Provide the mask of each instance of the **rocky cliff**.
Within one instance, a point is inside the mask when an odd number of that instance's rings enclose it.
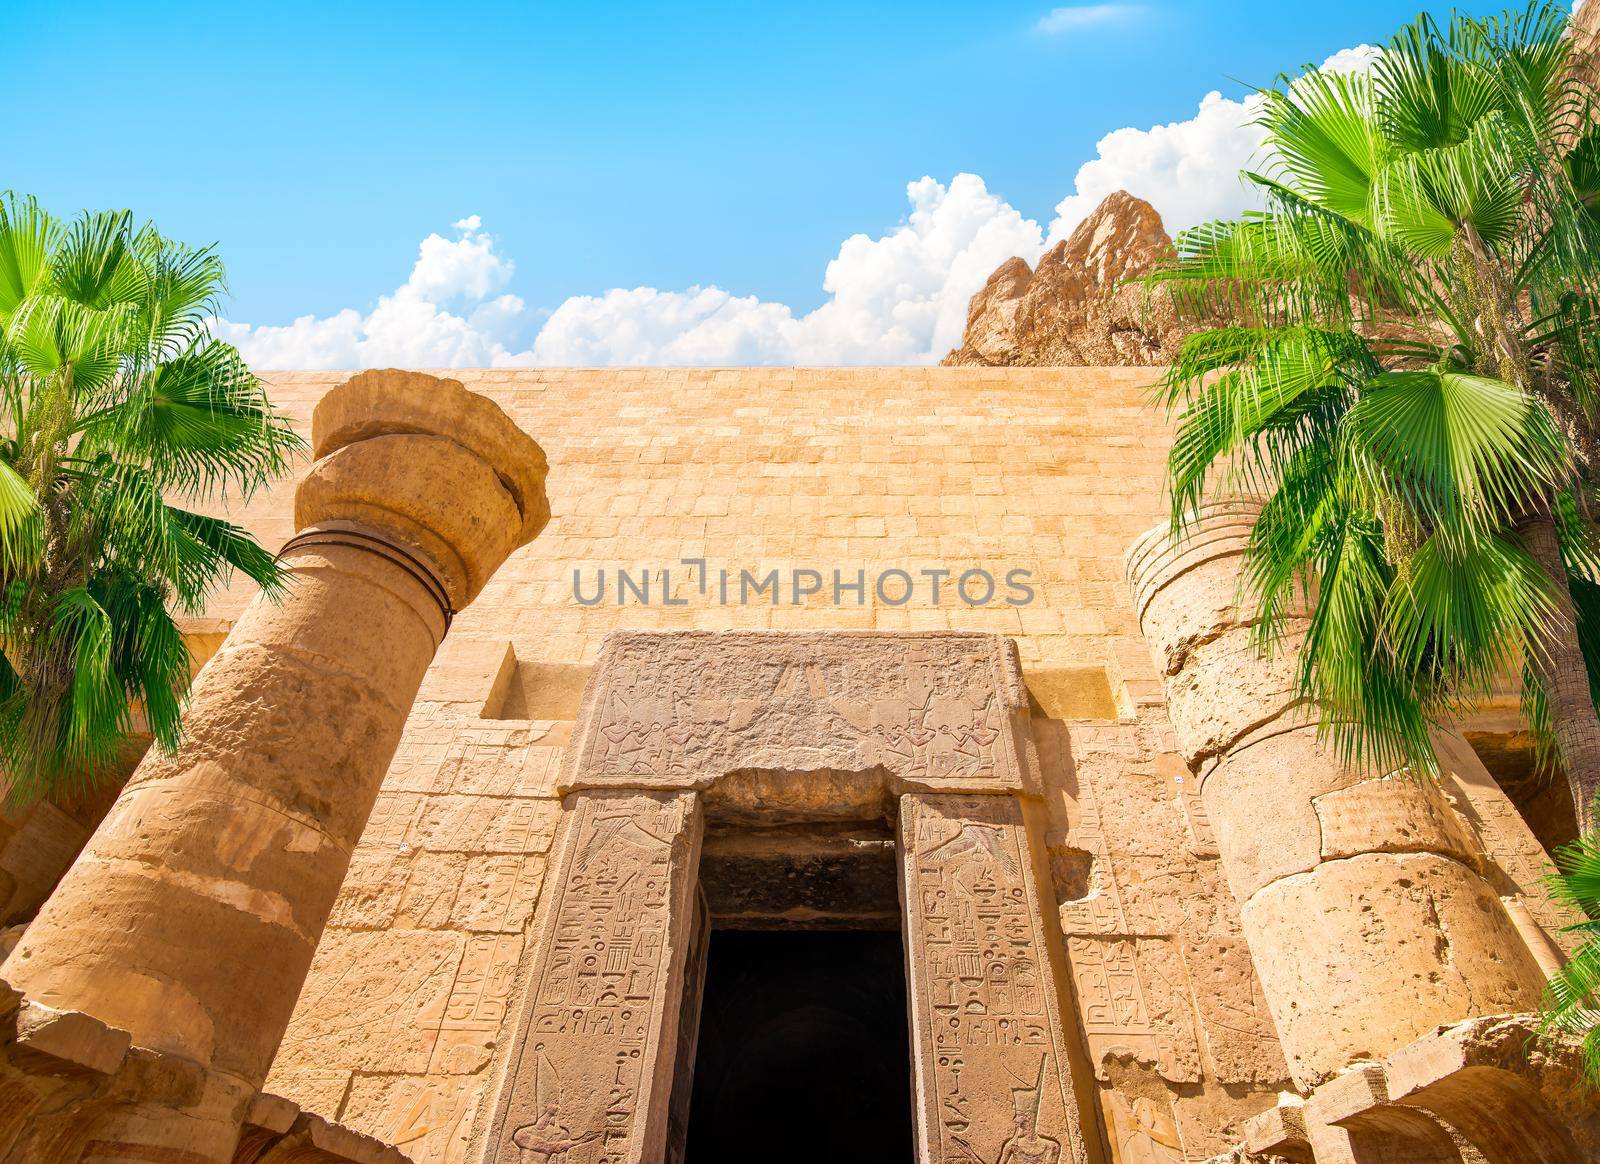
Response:
[[[970,303],[963,343],[941,362],[947,365],[1157,365],[1169,362],[1185,331],[1164,296],[1148,296],[1142,286],[1128,284],[1170,253],[1172,242],[1153,206],[1120,190],[1106,198],[1072,233],[1043,256],[1034,270],[1020,257],[1003,262]]]

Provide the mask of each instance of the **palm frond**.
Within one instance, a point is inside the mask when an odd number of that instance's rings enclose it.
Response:
[[[248,497],[258,488],[281,477],[306,445],[268,401],[264,388],[232,346],[209,338],[140,374],[117,401],[84,417],[80,427],[86,450],[113,449],[148,466],[163,486],[196,498]]]
[[[1256,121],[1267,130],[1272,149],[1270,171],[1303,196],[1346,221],[1369,226],[1370,197],[1373,178],[1382,165],[1387,145],[1376,129],[1372,113],[1372,85],[1368,75],[1334,73],[1311,69],[1296,77],[1281,79],[1281,88],[1264,91],[1262,110]]]
[[[1373,378],[1345,419],[1341,432],[1368,471],[1382,475],[1381,491],[1399,496],[1429,527],[1456,529],[1466,522],[1482,529],[1513,521],[1526,510],[1530,499],[1544,496],[1568,478],[1571,460],[1565,440],[1545,410],[1513,384],[1465,373],[1412,371],[1384,373]]]
[[[0,326],[24,302],[42,290],[51,274],[50,258],[58,245],[60,234],[59,224],[43,210],[35,198],[6,193],[0,196]]]
[[[1557,871],[1546,880],[1553,897],[1590,919],[1568,928],[1584,938],[1574,955],[1549,979],[1541,1028],[1546,1037],[1564,1036],[1577,1042],[1589,1081],[1600,1085],[1600,921],[1593,920],[1600,915],[1600,837],[1587,836],[1555,853]]]
[[[115,764],[140,710],[155,740],[175,746],[190,664],[171,611],[195,611],[237,569],[275,595],[284,583],[277,564],[243,529],[183,504],[245,497],[283,474],[304,446],[235,349],[211,336],[208,323],[223,287],[223,268],[214,248],[189,248],[165,239],[150,225],[136,228],[127,212],[86,213],[63,225],[28,199],[0,196],[0,764],[10,775],[14,797],[94,779]]]

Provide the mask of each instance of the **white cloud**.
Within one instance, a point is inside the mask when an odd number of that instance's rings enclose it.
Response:
[[[1145,129],[1123,128],[1106,135],[1096,144],[1097,156],[1079,168],[1072,193],[1058,204],[1048,232],[1050,242],[1063,238],[1107,196],[1120,188],[1145,199],[1155,207],[1172,234],[1211,219],[1235,216],[1260,204],[1255,192],[1239,179],[1240,170],[1261,163],[1260,151],[1265,135],[1253,122],[1260,110],[1261,99],[1253,95],[1235,101],[1214,90],[1204,96],[1193,118]],[[1354,72],[1368,68],[1379,50],[1365,45],[1335,53],[1319,67],[1325,71]]]
[[[947,186],[927,176],[907,186],[911,211],[904,225],[881,237],[851,236],[828,265],[823,286],[830,299],[811,313],[798,317],[786,306],[709,287],[677,292],[640,288],[570,298],[554,311],[538,335],[530,356],[538,364],[648,363],[653,364],[833,364],[933,362],[960,342],[968,302],[998,264],[1018,252],[1036,257],[1042,246],[1042,229],[989,190],[976,174],[958,174]]]
[[[1034,31],[1043,35],[1051,36],[1126,23],[1143,13],[1143,5],[1123,3],[1098,3],[1092,4],[1058,7],[1045,14],[1034,24]]]
[[[999,263],[1015,255],[1034,263],[1046,245],[1064,236],[1107,195],[1122,188],[1153,203],[1172,232],[1214,217],[1233,216],[1254,203],[1237,172],[1259,158],[1263,133],[1252,124],[1260,99],[1231,100],[1213,91],[1188,120],[1109,133],[1076,175],[1074,192],[1058,203],[1048,231],[994,194],[976,174],[958,173],[947,185],[927,176],[908,184],[909,213],[900,225],[876,237],[857,233],[844,241],[824,273],[825,303],[808,313],[713,286],[616,288],[568,298],[548,314],[529,345],[525,339],[543,316],[507,290],[516,269],[474,214],[453,222],[455,237],[428,234],[406,281],[365,313],[349,308],[326,317],[303,316],[284,326],[255,326],[218,320],[217,333],[238,345],[253,366],[264,369],[397,366],[570,365],[920,364],[933,362],[960,342],[968,302]],[[1321,68],[1350,72],[1368,67],[1377,50],[1364,46],[1333,55]],[[1095,5],[1055,10],[1056,15],[1130,6]]]
[[[783,304],[735,295],[714,286],[677,291],[643,287],[568,298],[549,315],[530,349],[514,350],[511,338],[531,323],[532,314],[515,294],[491,295],[505,286],[514,270],[475,217],[456,222],[456,240],[433,235],[424,240],[409,279],[366,315],[348,309],[326,318],[306,316],[279,327],[217,322],[218,334],[238,345],[252,365],[261,368],[339,368],[381,366],[928,363],[960,343],[968,301],[995,267],[1013,254],[1039,255],[1043,229],[996,195],[974,174],[958,174],[947,186],[928,176],[907,185],[910,213],[902,225],[877,238],[858,233],[844,242],[823,276],[827,302],[799,317]]]
[[[1253,203],[1238,174],[1258,149],[1263,137],[1258,127],[1249,124],[1254,112],[1254,100],[1235,101],[1214,90],[1203,98],[1195,115],[1187,120],[1142,129],[1122,128],[1099,139],[1096,157],[1078,168],[1072,193],[1057,204],[1049,232],[1051,242],[1064,237],[1108,195],[1122,189],[1152,202],[1170,233],[1212,218],[1234,215]]]
[[[406,286],[422,298],[437,302],[459,297],[480,300],[506,285],[514,273],[514,263],[494,253],[492,238],[482,230],[479,216],[473,215],[453,223],[460,236],[450,241],[437,234],[430,234],[421,243],[418,257]]]
[[[253,326],[221,320],[214,325],[218,334],[238,346],[252,366],[264,369],[304,369],[388,366],[469,366],[490,364],[507,356],[507,343],[523,323],[525,308],[522,299],[510,294],[489,298],[508,284],[514,273],[514,262],[496,252],[492,237],[481,229],[481,219],[474,214],[452,224],[458,236],[450,240],[432,232],[423,240],[407,281],[385,297],[366,315],[348,308],[328,317],[302,316],[283,326]]]

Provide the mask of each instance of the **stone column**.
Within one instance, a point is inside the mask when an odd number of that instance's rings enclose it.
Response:
[[[1478,871],[1477,847],[1465,826],[1432,783],[1404,772],[1382,776],[1348,770],[1317,742],[1314,719],[1295,697],[1296,651],[1307,629],[1304,617],[1293,617],[1270,663],[1255,650],[1247,615],[1235,606],[1240,562],[1257,510],[1239,503],[1210,508],[1188,540],[1174,547],[1164,525],[1141,538],[1129,552],[1129,572],[1140,622],[1165,686],[1169,712],[1181,749],[1200,780],[1200,797],[1215,828],[1224,869],[1241,907],[1242,924],[1295,1081],[1307,1091],[1356,1060],[1382,1056],[1437,1026],[1474,1015],[1533,1009],[1538,1004],[1543,977],[1495,893]]]
[[[316,408],[313,426],[314,463],[296,494],[296,535],[282,551],[291,582],[281,602],[258,596],[195,683],[180,750],[147,755],[80,857],[0,972],[32,1002],[83,1013],[131,1033],[134,1045],[203,1067],[207,1097],[175,1119],[170,1108],[135,1102],[98,1132],[87,1154],[106,1159],[227,1160],[244,1103],[261,1084],[291,1015],[309,964],[422,677],[456,610],[470,602],[511,551],[535,537],[548,519],[544,454],[495,404],[452,381],[390,371],[363,373],[330,392]]]
[[[1070,1049],[1065,1045],[1052,962],[1042,928],[1043,909],[1021,804],[1012,796],[907,793],[900,798],[900,843],[913,1049],[919,1164],[969,1164],[974,1161],[1057,1159],[1061,1164],[1084,1164],[1089,1158],[1081,1129]]]
[[[568,1151],[595,1164],[659,1164],[666,1150],[673,1073],[689,948],[692,942],[703,819],[698,792],[604,791],[575,792],[568,797],[559,861],[551,868],[536,927],[536,957],[497,1095],[483,1158],[486,1164],[519,1164],[528,1159],[562,1159]]]

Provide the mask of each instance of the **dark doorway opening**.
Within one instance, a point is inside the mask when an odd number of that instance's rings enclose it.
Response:
[[[716,931],[711,936],[694,1070],[685,1157],[689,1164],[818,1164],[911,1164],[914,1155],[904,961],[898,933],[871,931]]]

